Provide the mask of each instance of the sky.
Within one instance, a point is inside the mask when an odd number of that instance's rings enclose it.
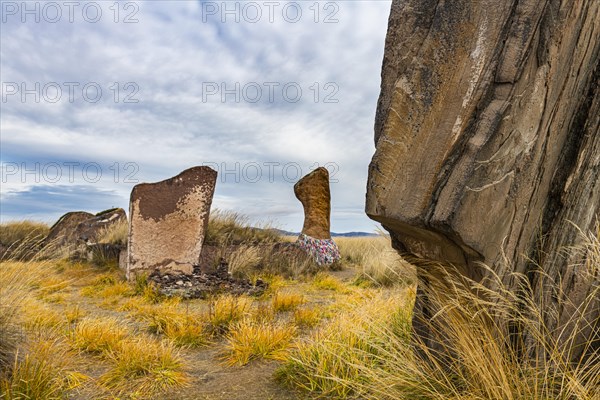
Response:
[[[303,219],[302,206],[293,194],[293,183],[316,167],[325,166],[330,172],[332,202],[331,231],[373,231],[379,226],[365,215],[364,208],[368,165],[374,152],[373,129],[390,1],[242,1],[146,1],[142,2],[110,1],[1,1],[0,64],[2,98],[0,104],[0,155],[1,161],[0,220],[32,219],[53,223],[61,214],[76,210],[96,212],[116,206],[128,210],[129,196],[135,183],[164,181],[190,167],[206,164],[219,172],[212,208],[238,211],[257,223],[267,223],[286,230],[301,231]]]

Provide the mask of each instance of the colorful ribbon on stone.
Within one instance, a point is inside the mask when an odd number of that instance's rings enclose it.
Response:
[[[298,236],[297,245],[311,256],[312,256],[318,265],[326,265],[331,264],[340,259],[340,255],[338,247],[332,239],[316,239],[302,233]]]

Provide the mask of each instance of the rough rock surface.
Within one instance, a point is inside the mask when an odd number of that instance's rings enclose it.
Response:
[[[118,208],[114,208],[94,214],[80,211],[66,213],[51,227],[48,235],[45,240],[46,244],[51,244],[56,246],[71,245],[76,245],[90,243],[96,243],[98,236],[103,229],[127,219],[124,209]]]
[[[586,275],[582,256],[566,256],[558,250],[579,243],[577,226],[585,231],[592,229],[598,217],[600,198],[600,100],[599,77],[600,32],[600,2],[592,0],[478,0],[393,0],[383,60],[381,91],[375,122],[376,152],[369,168],[366,213],[390,231],[395,248],[419,260],[433,260],[455,265],[465,275],[480,282],[486,275],[477,262],[485,262],[511,287],[510,272],[526,273],[544,305],[546,324],[550,330],[564,328],[575,311],[568,303],[579,304],[598,284],[598,276]],[[600,300],[585,309],[588,323],[598,326]],[[415,313],[418,318],[430,314],[426,297],[419,291]],[[536,264],[540,265],[548,277],[542,280]],[[584,332],[579,340],[590,340]]]
[[[303,206],[305,216],[302,233],[316,239],[330,239],[330,202],[331,200],[329,182],[329,174],[327,168],[319,167],[302,178],[294,185],[294,193]]]
[[[95,216],[93,214],[81,211],[77,211],[75,212],[69,212],[60,217],[56,223],[51,227],[48,235],[45,240],[46,244],[51,244],[59,246],[69,243],[75,243],[78,239],[77,228],[79,224]]]
[[[156,183],[145,183],[134,186],[130,200],[130,211],[131,221],[129,229],[127,277],[131,279],[139,272],[150,273],[156,269],[162,272],[170,271],[188,274],[192,274],[194,266],[198,264],[200,256],[216,182],[217,172],[207,166],[189,168],[175,177]]]
[[[112,225],[128,220],[125,211],[121,208],[114,208],[99,213],[81,222],[77,227],[76,233],[79,239],[87,243],[96,243],[98,239],[98,236],[102,230],[107,228]]]

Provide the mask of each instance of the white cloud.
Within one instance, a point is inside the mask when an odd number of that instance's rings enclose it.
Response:
[[[363,213],[367,168],[373,150],[373,122],[378,93],[389,2],[320,2],[319,24],[314,22],[313,2],[300,3],[304,15],[298,23],[289,23],[276,12],[274,24],[267,21],[267,7],[259,1],[264,16],[260,23],[234,22],[231,14],[223,24],[219,15],[206,15],[203,11],[208,3],[152,1],[138,3],[139,9],[134,16],[140,22],[131,24],[115,23],[111,3],[101,3],[103,15],[98,23],[85,22],[78,13],[72,24],[64,19],[57,23],[35,23],[29,15],[26,23],[20,23],[20,15],[10,16],[2,25],[1,46],[3,91],[7,82],[25,83],[29,89],[55,81],[65,90],[64,82],[95,83],[102,88],[102,98],[96,103],[85,102],[79,87],[70,103],[66,91],[57,103],[35,102],[30,93],[22,103],[19,94],[8,96],[2,106],[1,125],[2,161],[20,163],[77,161],[98,163],[106,168],[115,163],[135,162],[139,169],[136,177],[144,181],[162,180],[188,167],[208,162],[244,163],[257,162],[299,163],[305,174],[313,164],[335,163],[340,168],[335,176],[340,182],[332,184],[332,230],[337,231],[372,229],[373,224]],[[214,206],[244,211],[256,219],[276,218],[288,228],[298,230],[303,222],[301,209],[291,190],[293,183],[283,179],[279,169],[273,183],[266,178],[255,184],[236,184],[232,178],[218,184]],[[225,83],[228,88],[254,82],[264,89],[260,102],[236,101],[229,94],[223,104],[218,94],[203,102],[202,91],[205,82]],[[93,186],[95,190],[110,191],[121,198],[120,206],[126,207],[131,184],[104,178]],[[298,103],[290,103],[283,98],[280,87],[294,81],[302,88],[303,96]],[[39,183],[12,177],[2,187],[3,194],[30,189]],[[123,103],[124,97],[132,91],[122,87],[129,82],[135,83],[140,91],[133,96],[139,103]],[[335,9],[323,7],[328,3],[336,4],[338,23],[322,24],[323,18]],[[334,92],[323,87],[328,82],[335,84],[337,103],[323,103],[324,96]],[[265,82],[279,82],[274,102],[269,102]],[[119,82],[118,104],[114,100],[114,82]],[[319,84],[319,103],[314,102],[315,83]],[[120,9],[120,21],[133,9]],[[67,184],[84,185],[90,182],[79,181]]]

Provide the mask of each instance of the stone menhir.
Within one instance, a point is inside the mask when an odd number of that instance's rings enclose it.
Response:
[[[330,231],[330,199],[329,175],[327,168],[319,167],[299,180],[294,186],[294,193],[303,206],[304,210],[304,224],[300,235],[297,244],[312,256],[319,265],[324,265],[331,264],[340,258],[338,247],[331,238]]]
[[[375,122],[375,153],[369,168],[366,213],[389,231],[395,248],[423,264],[416,269],[420,279],[413,325],[427,343],[430,333],[419,323],[435,313],[425,292],[430,286],[425,265],[435,262],[454,266],[457,278],[468,277],[489,286],[496,274],[510,290],[519,293],[518,281],[510,277],[515,271],[527,276],[543,312],[544,325],[559,341],[571,335],[576,320],[581,324],[571,356],[578,360],[583,350],[592,351],[599,346],[600,297],[592,297],[600,275],[588,272],[585,254],[561,251],[579,245],[582,232],[593,230],[600,210],[600,76],[600,2],[576,0],[527,0],[499,2],[495,0],[430,2],[421,0],[393,0],[384,52],[381,87]],[[492,271],[480,267],[484,262]]]
[[[44,242],[53,246],[75,245],[96,243],[101,232],[112,225],[119,223],[127,219],[125,211],[120,208],[114,208],[96,214],[80,211],[66,213],[52,226],[48,235]]]
[[[130,280],[140,273],[165,272],[191,274],[194,266],[198,264],[207,225],[218,172],[206,166],[189,168],[175,177],[156,183],[142,183],[133,188],[130,199],[130,216],[131,220],[129,231],[127,276]]]

